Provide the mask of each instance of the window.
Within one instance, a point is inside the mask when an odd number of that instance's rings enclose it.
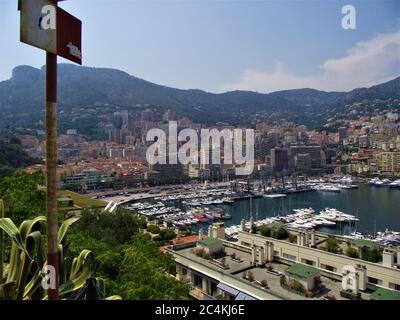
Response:
[[[323,264],[321,264],[321,268],[327,270],[327,271],[336,272],[336,268],[332,266]]]
[[[301,262],[308,265],[314,266],[315,264],[315,262],[311,260],[305,259],[301,259]]]
[[[181,267],[183,268],[181,269],[182,275],[183,276],[181,277],[186,278],[188,273],[186,268]]]
[[[296,256],[295,256],[285,253],[284,252],[282,256],[287,259],[291,260],[296,261]]]
[[[369,283],[377,285],[381,285],[382,284],[382,280],[376,279],[378,278],[368,277],[368,281]]]
[[[198,276],[200,275],[194,274],[194,282],[193,284],[195,287],[202,288],[202,277]]]
[[[389,288],[392,289],[400,291],[400,284],[397,284],[389,282]]]

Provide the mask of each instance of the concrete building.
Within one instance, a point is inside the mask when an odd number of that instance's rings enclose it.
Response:
[[[311,159],[311,167],[314,169],[320,168],[322,164],[322,160],[321,155],[322,148],[319,146],[294,146],[290,147],[289,152],[292,157],[294,157],[299,154],[309,154]]]
[[[393,173],[400,173],[400,152],[382,152],[377,155],[377,167],[378,171],[382,172]]]
[[[223,250],[222,241],[218,239],[210,237],[203,237],[197,241],[196,248],[200,248],[201,249],[205,252],[211,256],[220,252]]]
[[[312,170],[312,160],[310,154],[306,153],[305,154],[301,153],[298,153],[294,158],[294,165],[297,172],[306,173]]]
[[[288,149],[282,148],[275,148],[271,150],[271,163],[274,171],[277,172],[281,172],[288,169]]]
[[[342,143],[347,137],[347,128],[345,127],[339,127],[338,130],[339,142]]]
[[[342,276],[341,272],[344,266],[352,266],[355,268],[365,267],[367,283],[369,287],[399,288],[400,284],[400,269],[394,266],[393,262],[395,251],[386,251],[388,256],[384,258],[385,263],[374,263],[355,258],[351,258],[342,254],[336,254],[307,246],[307,241],[302,241],[299,243],[293,243],[283,240],[277,240],[272,238],[268,238],[261,235],[243,231],[239,231],[239,239],[238,244],[250,248],[257,248],[264,251],[271,250],[271,243],[273,252],[273,259],[284,262],[291,263],[301,263],[310,265],[321,270],[322,273],[341,280]],[[270,244],[267,247],[266,243]]]
[[[289,284],[291,280],[298,281],[302,285],[306,291],[311,291],[315,288],[316,284],[316,278],[320,276],[321,273],[319,269],[309,266],[302,264],[297,263],[290,266],[285,272],[286,280]]]
[[[155,113],[152,109],[148,108],[141,112],[141,121],[143,121],[154,122],[156,117]]]
[[[200,233],[200,239],[191,243],[180,244],[167,247],[166,251],[173,255],[176,262],[176,277],[180,280],[188,281],[192,285],[191,296],[197,299],[216,300],[214,299],[240,300],[256,299],[260,300],[293,299],[308,299],[308,297],[289,292],[280,281],[283,274],[287,285],[291,279],[300,282],[306,291],[312,292],[315,286],[328,285],[337,298],[344,299],[339,293],[343,290],[342,281],[350,269],[354,276],[350,277],[352,290],[355,294],[360,291],[364,299],[372,298],[371,290],[377,290],[376,299],[383,296],[400,296],[395,292],[400,290],[400,270],[394,265],[396,250],[386,250],[383,263],[373,263],[321,250],[315,246],[317,235],[313,232],[302,232],[297,235],[298,243],[292,243],[286,240],[278,240],[255,233],[248,233],[245,229],[243,220],[238,242],[223,241],[224,228],[222,223],[211,226],[207,238]],[[223,248],[226,257],[216,259],[211,257],[206,259],[194,253],[194,249],[199,247],[210,252],[218,252]],[[268,270],[271,265],[282,270],[269,276],[266,283],[271,287],[267,290],[261,285],[263,277],[268,277]],[[254,275],[250,278],[244,275],[249,271]],[[220,259],[224,259],[223,265]]]

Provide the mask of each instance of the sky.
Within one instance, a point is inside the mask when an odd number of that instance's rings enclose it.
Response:
[[[387,81],[400,75],[400,0],[327,1],[200,1],[184,0],[180,1],[144,0],[70,0],[60,3],[61,7],[83,21],[83,66],[116,68],[135,76],[162,85],[185,89],[200,89],[212,92],[221,92],[235,90],[248,90],[264,92],[307,87],[329,91],[348,91],[358,87],[366,87]],[[45,52],[19,42],[19,13],[17,9],[17,0],[0,0],[0,81],[9,79],[13,68],[18,65],[29,65],[40,68],[45,63]],[[341,12],[343,5],[353,5],[356,10],[356,29],[343,29],[341,22],[344,16]],[[60,57],[58,62],[68,62]]]

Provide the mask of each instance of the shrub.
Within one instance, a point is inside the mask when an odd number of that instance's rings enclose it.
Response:
[[[208,253],[204,251],[203,256],[203,258],[207,260],[211,260],[212,259],[209,253]]]
[[[335,237],[331,236],[329,236],[324,247],[321,248],[324,250],[333,253],[341,253],[342,251],[340,247],[339,246],[339,242]]]
[[[305,288],[304,287],[300,282],[294,279],[291,279],[288,284],[289,288],[295,291],[305,294],[306,292]]]
[[[292,234],[289,234],[289,241],[292,243],[296,243],[297,241],[297,236]]]
[[[138,223],[138,227],[141,229],[147,229],[147,223],[145,219],[140,219],[136,222]]]
[[[373,262],[378,262],[382,260],[382,255],[381,251],[377,248],[375,248],[371,249],[366,246],[363,246],[361,249],[361,259],[366,261]]]
[[[194,248],[192,252],[197,256],[199,257],[203,257],[204,253],[205,253],[204,249],[200,248]]]
[[[355,258],[359,258],[358,250],[357,249],[350,246],[346,249],[345,253],[348,257]]]
[[[158,226],[154,225],[148,225],[147,230],[149,232],[153,234],[159,234],[160,232],[160,228]]]
[[[277,227],[273,226],[273,227],[265,225],[260,227],[260,231],[261,235],[268,237],[271,237],[276,239],[280,239],[280,240],[288,238],[289,234],[285,228],[281,226]]]
[[[163,240],[162,236],[158,235],[154,237],[153,240],[153,241],[157,242],[161,242],[164,243],[164,238]]]
[[[191,251],[197,256],[203,258],[207,260],[211,260],[211,257],[209,253],[205,252],[205,250],[201,248],[195,248]]]
[[[289,234],[285,228],[281,227],[279,228],[275,230],[274,230],[273,234],[273,238],[280,240],[286,239],[289,235]]]
[[[268,287],[268,283],[267,280],[263,279],[261,282],[261,286],[265,288]]]
[[[164,229],[159,232],[159,234],[162,238],[163,240],[168,241],[169,241],[175,238],[176,236],[175,232],[173,230],[169,229]]]
[[[252,272],[250,271],[248,271],[247,274],[247,279],[248,281],[253,282],[254,280],[254,276]]]
[[[265,225],[260,227],[260,231],[261,235],[266,237],[270,237],[272,236],[272,232],[271,228]]]

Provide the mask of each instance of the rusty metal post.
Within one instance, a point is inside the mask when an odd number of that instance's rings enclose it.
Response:
[[[46,52],[46,109],[45,113],[46,123],[46,204],[47,230],[47,264],[54,267],[56,287],[48,289],[48,300],[58,300],[58,277],[59,273],[58,262],[58,246],[57,242],[58,234],[58,219],[57,196],[57,109],[57,55],[52,53]]]

